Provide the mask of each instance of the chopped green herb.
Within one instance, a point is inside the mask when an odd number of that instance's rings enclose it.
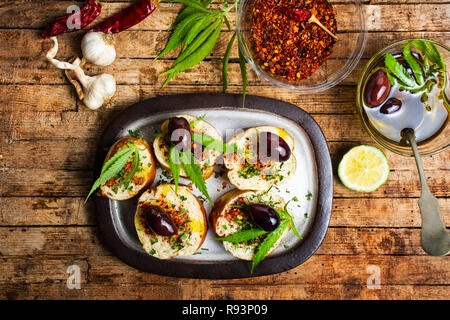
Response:
[[[129,131],[128,129],[128,133],[131,137],[138,138],[142,138],[142,136],[139,131],[140,130],[136,130],[134,131],[130,129]]]

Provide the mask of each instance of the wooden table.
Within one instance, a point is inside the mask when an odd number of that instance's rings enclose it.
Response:
[[[88,110],[77,99],[74,90],[61,71],[49,65],[44,57],[52,42],[40,39],[40,30],[53,18],[62,15],[73,1],[28,0],[18,1],[2,1],[0,5],[0,231],[0,297],[4,299],[122,299],[223,299],[227,298],[256,299],[450,299],[450,270],[448,257],[432,257],[425,254],[420,245],[420,215],[417,203],[420,187],[414,160],[386,152],[391,168],[390,178],[384,187],[374,193],[357,193],[344,188],[336,176],[332,218],[325,240],[317,252],[305,263],[287,272],[253,279],[225,280],[180,279],[144,273],[127,266],[109,252],[98,237],[93,204],[83,202],[93,180],[92,171],[97,139],[108,121],[118,112],[138,101],[154,96],[190,92],[221,92],[221,58],[232,33],[224,31],[211,57],[187,73],[180,74],[167,88],[161,89],[163,78],[157,76],[171,64],[171,59],[152,60],[163,48],[169,35],[166,31],[181,6],[161,3],[157,13],[130,30],[120,34],[116,47],[120,58],[108,68],[87,67],[88,74],[107,72],[114,74],[118,83],[117,101],[114,105],[95,112]],[[334,169],[348,147],[365,143],[374,144],[361,126],[355,112],[356,81],[365,63],[376,51],[395,40],[411,37],[424,37],[450,44],[450,3],[446,0],[373,0],[364,4],[369,32],[366,50],[356,69],[339,86],[315,95],[301,95],[276,89],[258,80],[253,73],[249,74],[249,93],[280,99],[297,105],[311,114],[322,128],[328,141]],[[441,210],[446,225],[450,225],[450,150],[423,160],[431,191],[440,198]],[[80,53],[81,32],[59,36],[60,46],[58,58],[65,60]],[[230,93],[241,93],[239,66],[235,49],[230,64]],[[130,4],[122,0],[103,3],[103,18]],[[74,275],[72,265],[80,267],[81,289],[68,289],[68,278]],[[379,286],[370,281],[379,275]]]

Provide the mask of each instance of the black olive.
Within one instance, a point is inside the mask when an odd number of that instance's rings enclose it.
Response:
[[[249,207],[250,214],[252,218],[263,230],[268,231],[273,231],[279,226],[280,222],[280,217],[276,210],[269,206],[264,204],[251,204]]]
[[[391,114],[396,112],[400,110],[402,106],[402,102],[399,99],[395,98],[391,98],[387,100],[380,109],[380,112],[384,114]]]
[[[274,160],[278,162],[285,162],[290,158],[291,154],[291,150],[288,144],[279,136],[273,133],[269,132],[262,132],[260,135],[258,145],[258,157],[259,161],[263,162],[267,162],[270,160]]]
[[[144,208],[144,213],[146,218],[147,224],[153,231],[159,235],[164,236],[171,236],[177,234],[178,230],[176,226],[169,215],[161,208],[157,206],[149,206]]]
[[[191,146],[191,134],[192,136],[191,128],[189,122],[185,118],[179,117],[173,117],[169,119],[168,130],[168,134],[173,145],[177,149],[181,151],[185,151],[190,150]]]
[[[384,70],[380,69],[373,73],[370,77],[365,86],[364,91],[364,101],[368,106],[373,107],[380,105],[388,96],[391,88],[391,83]]]

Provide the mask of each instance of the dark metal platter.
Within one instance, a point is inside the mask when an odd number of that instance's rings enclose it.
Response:
[[[179,277],[194,278],[228,279],[260,276],[282,272],[300,265],[313,255],[320,245],[325,236],[331,215],[333,194],[333,180],[332,167],[328,147],[324,136],[320,128],[313,118],[306,112],[294,105],[274,99],[252,96],[246,96],[245,103],[245,109],[250,110],[270,112],[293,121],[303,128],[308,135],[315,154],[319,186],[315,216],[309,231],[304,240],[297,245],[281,255],[266,258],[257,266],[252,275],[250,272],[251,262],[239,260],[222,261],[181,260],[160,260],[149,255],[140,247],[132,243],[139,243],[134,226],[134,213],[137,203],[137,197],[119,204],[115,201],[96,196],[95,201],[97,209],[97,219],[100,232],[105,244],[116,256],[129,265],[139,270],[162,275]],[[116,140],[127,134],[128,129],[136,127],[142,120],[162,113],[186,111],[190,110],[225,109],[235,108],[242,111],[242,96],[227,94],[183,94],[179,95],[163,96],[142,101],[128,108],[122,112],[110,122],[100,139],[95,162],[95,177],[99,175],[106,151]],[[126,214],[120,218],[114,213],[118,210],[125,210]]]

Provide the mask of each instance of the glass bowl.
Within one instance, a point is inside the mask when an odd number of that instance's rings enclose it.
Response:
[[[238,7],[237,16],[237,32],[239,44],[243,51],[244,56],[251,67],[260,78],[268,82],[272,85],[285,89],[289,89],[302,94],[319,92],[330,88],[336,85],[349,75],[359,61],[364,51],[367,37],[367,31],[362,7],[360,0],[342,1],[333,5],[337,26],[339,40],[336,41],[332,53],[310,78],[294,82],[290,82],[280,77],[278,77],[262,69],[252,57],[251,26],[252,24],[252,11],[254,0],[241,0]]]
[[[379,66],[380,61],[383,61],[387,51],[393,55],[400,54],[407,43],[414,40],[418,40],[427,41],[434,44],[440,52],[447,67],[447,76],[446,97],[450,96],[450,86],[448,83],[448,68],[450,65],[450,48],[433,40],[421,39],[404,39],[390,45],[377,52],[367,63],[360,77],[357,88],[357,99],[356,104],[360,118],[364,128],[368,132],[372,139],[385,148],[395,153],[406,156],[413,156],[413,151],[409,145],[402,146],[382,135],[371,123],[364,109],[363,102],[363,87],[371,74],[375,66]],[[420,155],[424,156],[428,155],[432,155],[444,150],[450,146],[450,140],[449,138],[450,130],[448,110],[447,108],[447,118],[442,128],[432,138],[418,142],[418,147]]]

